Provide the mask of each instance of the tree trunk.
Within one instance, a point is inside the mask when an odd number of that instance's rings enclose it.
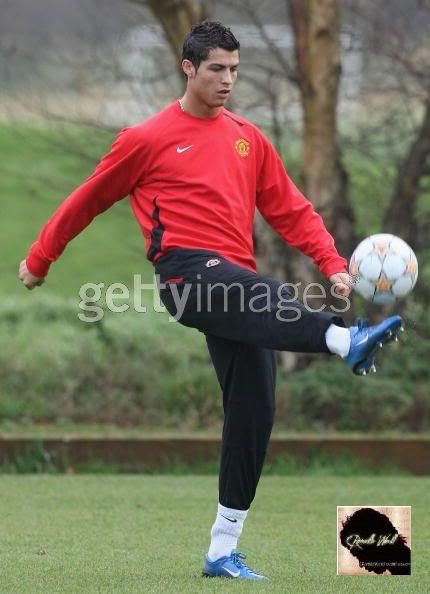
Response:
[[[192,26],[204,20],[208,17],[208,9],[205,2],[198,0],[147,0],[147,3],[161,24],[167,40],[180,65],[181,60],[183,40],[186,35]],[[133,0],[137,2],[140,0]]]
[[[342,164],[338,141],[337,122],[337,112],[338,92],[341,70],[340,25],[339,8],[337,0],[290,0],[290,16],[294,34],[299,86],[301,94],[304,117],[303,148],[304,157],[303,178],[303,189],[305,194],[313,203],[316,209],[322,216],[329,231],[334,235],[338,249],[342,255],[348,256],[355,244],[353,221],[353,212],[348,200],[348,176]]]
[[[303,142],[304,163],[302,188],[304,193],[324,219],[325,225],[335,238],[337,248],[341,255],[348,257],[356,243],[353,211],[348,199],[348,176],[343,166],[338,142],[337,121],[338,90],[341,72],[340,29],[339,7],[336,0],[289,0],[290,19],[293,31],[297,66],[296,79],[300,89],[304,119]],[[287,256],[279,238],[274,237],[266,242],[271,253],[263,255],[263,262],[276,272],[282,267],[289,281],[300,282],[302,290],[309,283],[324,281],[327,298],[313,301],[312,306],[316,308],[333,304],[341,308],[344,304],[331,299],[329,282],[323,280],[312,262],[308,259],[290,252]],[[311,356],[301,356],[291,353],[282,353],[282,363],[285,370],[289,371],[307,363]],[[260,229],[259,236],[267,236],[267,232]]]
[[[406,155],[398,168],[397,179],[391,200],[384,217],[384,231],[395,234],[401,237],[413,247],[419,245],[418,226],[416,216],[416,209],[420,191],[420,182],[423,177],[430,174],[430,94],[427,100],[421,125]]]

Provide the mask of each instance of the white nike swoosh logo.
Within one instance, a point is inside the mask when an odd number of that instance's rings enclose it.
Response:
[[[191,148],[194,145],[190,145],[186,147],[179,147],[178,145],[177,149],[177,153],[179,153],[179,154],[184,152]]]
[[[223,568],[224,570],[228,572],[231,576],[235,578],[239,577],[240,573],[240,571],[239,571],[236,573],[229,570],[228,568],[224,567]]]
[[[356,344],[356,346],[358,346],[366,342],[367,342],[367,341],[369,337],[368,333],[367,333],[364,339],[363,339]]]

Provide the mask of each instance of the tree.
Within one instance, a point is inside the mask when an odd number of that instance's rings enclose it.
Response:
[[[376,5],[368,0],[351,2],[350,11],[356,19],[355,28],[359,29],[368,55],[367,66],[374,78],[371,92],[384,98],[387,105],[386,114],[384,118],[373,118],[366,131],[376,145],[382,128],[390,131],[390,137],[393,148],[391,157],[396,171],[392,189],[381,222],[383,230],[400,236],[414,247],[419,248],[426,243],[425,236],[428,232],[429,221],[421,220],[417,215],[420,199],[423,195],[423,182],[430,174],[430,56],[428,40],[428,27],[430,16],[430,3],[426,0],[412,0],[406,5],[402,2],[393,3],[388,14],[385,7]],[[389,148],[384,152],[389,155]]]
[[[183,39],[192,26],[206,19],[209,14],[208,8],[205,1],[199,0],[130,0],[135,4],[145,4],[149,6],[154,15],[158,20],[163,30],[170,47],[177,60],[178,68],[180,68]],[[182,76],[182,68],[180,72]]]
[[[423,178],[430,175],[430,93],[424,107],[424,112],[421,122],[413,139],[397,169],[397,178],[390,202],[384,216],[384,230],[400,236],[413,246],[420,246],[421,240],[416,212],[421,190],[421,183]]]
[[[304,122],[303,139],[303,188],[305,193],[312,201],[316,209],[322,216],[328,228],[334,234],[340,253],[349,255],[355,243],[353,211],[348,200],[348,175],[342,163],[337,128],[337,108],[339,84],[341,72],[340,24],[338,0],[289,0],[290,15],[294,36],[297,70],[297,81],[301,92]]]

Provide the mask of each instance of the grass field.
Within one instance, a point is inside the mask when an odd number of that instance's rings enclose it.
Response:
[[[249,564],[269,575],[270,581],[261,584],[202,579],[200,570],[216,505],[217,480],[215,476],[26,476],[5,476],[0,479],[1,500],[0,592],[7,594],[44,593],[116,593],[242,592],[315,593],[347,592],[356,593],[428,592],[430,588],[430,558],[428,554],[430,519],[426,505],[430,479],[403,477],[264,477],[239,547],[248,554]],[[336,505],[412,505],[412,576],[376,576],[336,577]]]
[[[18,262],[25,256],[32,242],[36,240],[41,227],[59,205],[93,170],[100,157],[107,151],[116,133],[69,126],[53,127],[0,124],[0,151],[3,159],[0,168],[0,192],[4,199],[0,213],[2,236],[2,259],[0,281],[0,292],[4,295],[22,294],[26,293],[17,279]],[[152,267],[146,259],[143,236],[133,216],[127,198],[94,220],[90,226],[69,245],[60,259],[51,269],[42,294],[77,298],[80,286],[86,282],[103,283],[121,282],[131,286],[133,274],[152,275]]]

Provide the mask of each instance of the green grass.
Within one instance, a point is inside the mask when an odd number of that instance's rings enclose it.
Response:
[[[430,559],[428,551],[430,524],[426,495],[430,487],[430,479],[403,477],[363,477],[343,479],[332,477],[266,477],[262,480],[256,500],[248,517],[240,548],[248,554],[249,562],[270,577],[270,581],[257,584],[200,578],[200,569],[216,507],[217,477],[177,476],[65,476],[42,476],[1,477],[0,516],[2,520],[2,545],[0,549],[0,592],[7,594],[44,593],[103,593],[128,594],[137,593],[228,592],[324,593],[339,592],[364,593],[429,592]],[[412,577],[336,577],[336,505],[412,505]]]
[[[220,439],[222,427],[222,419],[220,418],[218,426],[214,424],[211,428],[191,431],[180,426],[169,429],[157,426],[101,424],[97,424],[88,422],[74,423],[67,420],[58,421],[54,423],[44,422],[35,423],[27,420],[22,422],[4,420],[0,422],[0,438],[52,439],[75,438],[108,438],[117,439],[140,438],[164,438],[168,439],[177,437],[188,438],[211,437]],[[357,432],[349,431],[327,431],[318,433],[307,431],[287,431],[275,425],[272,432],[272,437],[288,439],[310,439],[314,438],[335,439],[387,439],[400,440],[411,439],[430,440],[430,432],[422,433],[414,433],[398,432],[394,430]]]
[[[93,170],[100,157],[108,150],[116,133],[73,127],[50,127],[0,124],[0,150],[2,157],[0,168],[0,192],[2,196],[2,209],[0,213],[2,240],[2,261],[0,267],[0,293],[6,296],[24,291],[17,277],[18,264],[26,255],[30,246],[36,239],[41,227],[59,205]],[[126,198],[95,219],[87,229],[70,243],[57,263],[52,266],[42,293],[71,297],[77,296],[79,287],[86,282],[103,283],[122,282],[131,286],[133,274],[141,274],[144,279],[152,274],[152,267],[146,259],[143,237]]]

